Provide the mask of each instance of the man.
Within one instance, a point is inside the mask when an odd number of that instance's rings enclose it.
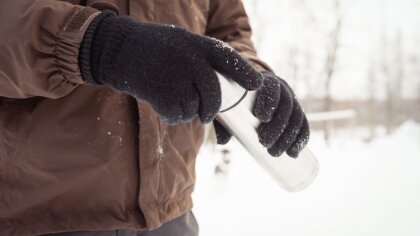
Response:
[[[62,235],[198,235],[198,228],[191,211],[192,205],[191,196],[195,180],[194,164],[197,152],[203,141],[203,123],[214,122],[219,143],[226,143],[231,135],[214,119],[220,107],[220,87],[214,71],[219,72],[249,90],[258,90],[253,114],[264,123],[257,129],[261,142],[273,156],[280,156],[284,151],[295,158],[308,140],[309,130],[305,115],[287,83],[273,74],[267,65],[258,59],[250,39],[251,31],[246,14],[240,0],[119,1],[115,0],[60,1],[52,0],[0,1],[0,235],[39,235],[53,233]]]

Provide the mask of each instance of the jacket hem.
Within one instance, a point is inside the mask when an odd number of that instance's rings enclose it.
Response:
[[[49,216],[45,214],[41,217],[37,217],[15,220],[9,220],[3,221],[0,225],[0,235],[17,236],[33,236],[53,233],[70,232],[78,231],[107,230],[125,229],[140,230],[145,230],[146,226],[139,220],[138,210],[133,210],[126,213],[123,219],[115,215],[99,213],[96,215],[92,215],[89,217],[83,217],[83,213],[79,213],[79,218],[76,216],[72,217],[72,220],[59,221],[56,217]]]

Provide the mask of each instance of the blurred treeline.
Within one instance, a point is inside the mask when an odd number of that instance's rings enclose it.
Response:
[[[364,130],[362,138],[368,141],[373,139],[380,132],[391,134],[404,121],[411,120],[420,121],[420,0],[415,0],[278,0],[243,0],[253,28],[253,39],[261,58],[268,62],[278,75],[290,82],[308,113],[326,112],[325,119],[311,122],[312,129],[324,130],[324,139],[328,140],[333,137],[336,130],[352,130],[360,128]],[[334,118],[334,111],[354,109],[354,116]]]

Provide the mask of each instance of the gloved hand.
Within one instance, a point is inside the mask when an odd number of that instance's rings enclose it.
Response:
[[[253,112],[254,116],[258,118],[261,122],[260,126],[257,129],[258,136],[261,144],[267,147],[269,154],[273,156],[279,156],[286,151],[289,156],[296,158],[301,151],[306,145],[309,139],[309,127],[307,119],[299,103],[296,98],[294,93],[287,83],[282,79],[270,72],[261,72],[260,74],[263,79],[263,85],[257,92]],[[226,144],[232,135],[215,119],[214,124],[218,144]]]
[[[109,12],[103,12],[93,20],[85,34],[80,51],[79,62],[84,80],[97,85],[108,85],[115,89],[129,94],[139,99],[146,100],[165,121],[172,123],[189,121],[198,115],[201,121],[205,123],[212,121],[220,109],[221,101],[220,85],[214,70],[235,81],[247,90],[254,90],[261,86],[262,80],[258,73],[239,54],[226,44],[216,39],[191,33],[177,26],[163,25],[138,22],[129,17],[119,17]]]

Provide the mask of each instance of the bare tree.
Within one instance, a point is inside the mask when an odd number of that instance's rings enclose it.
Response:
[[[337,58],[338,51],[340,46],[340,36],[342,29],[343,15],[341,9],[342,8],[340,0],[335,0],[333,10],[334,11],[335,23],[332,30],[330,34],[330,44],[327,50],[327,55],[325,65],[325,70],[326,74],[324,90],[325,94],[324,95],[324,111],[330,111],[332,107],[331,86],[332,79],[336,70]],[[324,124],[324,138],[328,144],[330,138],[332,127],[332,123],[327,120]]]
[[[376,80],[375,65],[376,65],[375,54],[373,54],[369,68],[367,78],[368,76],[368,107],[369,105],[368,113],[369,131],[369,135],[367,139],[368,142],[372,141],[375,137],[376,117],[376,101],[374,89],[375,89]]]
[[[403,108],[402,95],[402,86],[405,74],[404,68],[405,62],[404,58],[403,35],[399,28],[397,31],[396,39],[394,45],[394,58],[395,70],[393,78],[394,84],[393,88],[394,90],[393,94],[395,96],[393,105],[394,109],[394,127],[400,124],[404,118],[405,114],[405,109]]]
[[[388,135],[394,132],[395,128],[402,119],[401,114],[401,108],[399,107],[401,103],[402,91],[402,82],[404,75],[404,59],[403,54],[402,35],[401,31],[397,30],[396,39],[394,40],[393,47],[389,47],[389,40],[385,32],[383,32],[383,36],[382,64],[382,72],[386,79],[386,118],[385,124]]]
[[[291,84],[294,89],[298,90],[298,84],[300,80],[306,91],[306,98],[303,102],[304,109],[308,109],[310,106],[309,102],[313,100],[312,99],[313,84],[315,79],[316,81],[315,72],[313,66],[313,45],[308,46],[308,42],[312,42],[310,37],[313,37],[313,34],[307,35],[301,35],[302,31],[295,35],[301,38],[305,36],[305,40],[295,40],[293,45],[291,45],[288,53],[289,61],[288,59],[289,67],[291,70],[291,75],[290,80],[294,82]],[[296,11],[302,12],[304,14],[299,14],[299,18],[303,25],[304,31],[316,32],[317,23],[315,15],[314,8],[310,5],[312,1],[306,0],[296,0],[292,1],[292,8]]]

